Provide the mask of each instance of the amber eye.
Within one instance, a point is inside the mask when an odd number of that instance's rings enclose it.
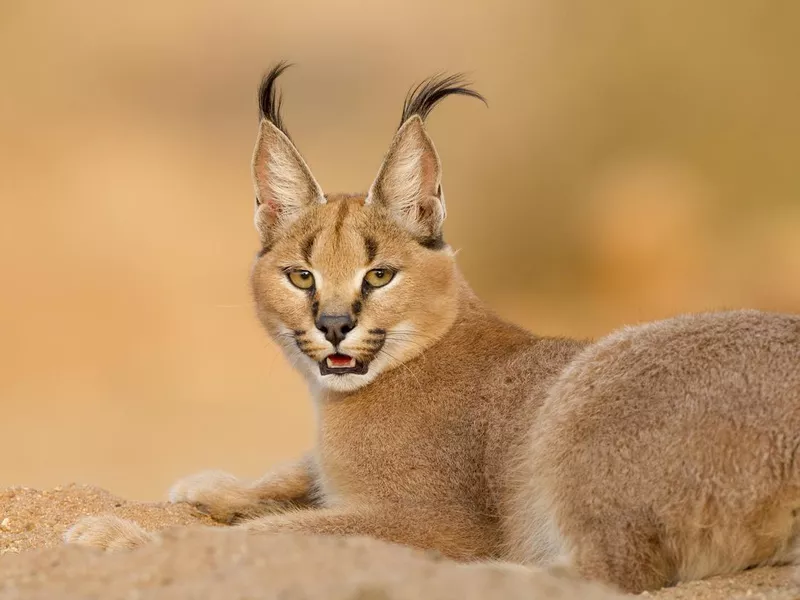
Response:
[[[306,290],[311,289],[315,283],[313,274],[309,271],[305,270],[288,271],[288,277],[290,281],[295,287]]]
[[[387,285],[393,278],[396,272],[387,268],[380,268],[378,269],[373,269],[367,272],[363,280],[369,285],[373,287],[381,287]]]

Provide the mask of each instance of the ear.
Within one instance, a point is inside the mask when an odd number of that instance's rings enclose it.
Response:
[[[288,137],[277,127],[266,119],[262,119],[252,161],[252,173],[256,196],[256,207],[255,224],[265,246],[270,245],[281,228],[285,227],[292,222],[307,208],[316,204],[324,204],[325,200],[321,187],[314,178],[302,157]]]
[[[414,115],[405,121],[394,137],[390,149],[368,194],[367,202],[382,206],[389,210],[401,224],[417,237],[430,240],[439,238],[446,213],[441,186],[441,164],[433,143],[425,131],[421,116]]]

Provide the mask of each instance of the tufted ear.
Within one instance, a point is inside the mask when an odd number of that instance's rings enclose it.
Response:
[[[285,134],[267,120],[262,120],[253,158],[252,173],[256,196],[256,210],[255,223],[265,245],[273,239],[276,231],[282,226],[289,225],[306,207],[326,202],[322,190],[297,150]]]
[[[446,214],[444,199],[441,187],[441,163],[433,143],[425,130],[424,122],[431,111],[442,99],[452,95],[469,96],[487,102],[481,95],[468,87],[460,73],[451,76],[440,75],[427,79],[410,91],[405,100],[400,126],[391,144],[389,151],[369,192],[367,202],[383,206],[425,246],[436,249],[445,246],[442,237],[442,227]]]
[[[275,80],[289,66],[280,62],[266,74],[259,89],[259,102],[261,118],[252,164],[252,174],[256,198],[255,224],[264,246],[270,245],[280,229],[295,220],[303,210],[315,204],[325,203],[325,198],[320,186],[314,178],[302,157],[286,133],[280,114],[281,101],[275,87]]]
[[[369,192],[367,202],[385,207],[405,227],[414,235],[422,239],[439,239],[446,212],[441,186],[441,164],[433,143],[427,134],[421,116],[415,115],[405,121],[394,137],[388,153]]]

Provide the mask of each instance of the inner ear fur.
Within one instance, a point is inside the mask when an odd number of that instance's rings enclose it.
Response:
[[[252,175],[256,198],[255,224],[265,246],[272,242],[280,229],[294,221],[303,210],[315,204],[326,203],[323,191],[300,154],[287,135],[267,119],[262,119],[252,161]]]
[[[441,186],[441,163],[435,146],[425,130],[422,117],[415,115],[405,121],[396,134],[377,176],[370,189],[367,201],[386,208],[396,219],[414,235],[424,238],[434,238],[440,235],[446,212]]]

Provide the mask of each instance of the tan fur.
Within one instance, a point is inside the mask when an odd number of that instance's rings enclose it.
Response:
[[[592,345],[576,357],[552,387],[529,436],[527,451],[519,463],[518,486],[505,528],[513,559],[545,563],[563,554],[586,576],[615,582],[632,591],[764,565],[794,562],[800,503],[800,318],[748,310],[728,313],[693,315],[621,330]]]
[[[193,502],[224,523],[247,518],[240,526],[258,532],[290,531],[368,536],[439,551],[458,560],[515,561],[532,565],[562,565],[630,592],[791,559],[800,505],[800,468],[795,460],[800,440],[800,317],[746,311],[689,316],[625,329],[595,343],[535,336],[499,319],[478,300],[459,273],[451,249],[424,245],[439,234],[444,213],[438,157],[418,117],[401,128],[369,195],[330,195],[320,200],[299,154],[284,147],[288,141],[262,124],[253,175],[262,198],[271,193],[269,163],[259,158],[279,151],[300,175],[297,189],[312,190],[299,200],[275,197],[267,210],[301,206],[288,222],[270,217],[261,229],[265,250],[253,267],[252,287],[260,321],[308,380],[318,416],[317,445],[310,456],[253,484],[218,474],[196,476],[175,485],[171,500]],[[338,349],[370,365],[366,375],[321,375],[318,364],[335,349],[315,325],[315,313],[348,314],[358,321]],[[364,273],[379,266],[398,270],[392,283],[362,295]],[[68,534],[71,541],[108,545],[108,529],[98,522]],[[318,286],[312,294],[291,285],[285,271],[295,267],[312,271]],[[151,537],[140,530],[128,530],[133,541]]]
[[[112,515],[98,516],[86,517],[70,528],[65,534],[64,539],[68,543],[98,547],[108,550],[118,550],[131,549],[154,540],[154,536],[135,523]]]
[[[216,471],[207,471],[182,479],[173,486],[169,492],[169,500],[174,503],[181,502],[191,503],[217,521],[230,524],[235,522],[312,505],[313,499],[311,493],[314,483],[312,472],[313,466],[312,457],[295,463],[278,467],[257,481],[247,484],[227,473]]]

